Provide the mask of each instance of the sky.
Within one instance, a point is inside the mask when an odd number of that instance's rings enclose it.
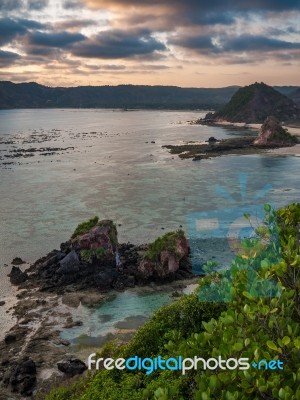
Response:
[[[17,83],[33,81],[50,86],[109,85],[127,84],[172,85],[186,87],[221,87],[233,85],[244,85],[262,81],[271,85],[300,85],[300,0],[165,0],[0,0],[0,80],[10,80]]]

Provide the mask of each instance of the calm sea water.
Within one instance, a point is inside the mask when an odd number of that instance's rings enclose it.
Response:
[[[300,158],[291,156],[279,156],[272,154],[245,156],[229,156],[195,162],[170,155],[163,145],[206,140],[212,135],[220,139],[243,133],[229,129],[191,125],[186,122],[204,116],[203,112],[151,111],[139,111],[129,112],[109,110],[10,110],[0,112],[0,194],[1,198],[0,219],[0,294],[8,303],[14,292],[6,276],[10,268],[1,266],[18,256],[30,262],[59,246],[61,242],[67,240],[78,223],[95,215],[101,218],[111,218],[119,225],[119,241],[147,242],[167,230],[176,229],[182,224],[185,229],[187,217],[190,213],[232,206],[229,202],[216,192],[216,186],[223,185],[239,205],[241,199],[239,177],[240,172],[248,174],[246,197],[250,201],[264,185],[271,183],[272,187],[265,200],[277,206],[300,200],[300,184],[298,175],[300,170]],[[6,310],[2,307],[0,313]]]

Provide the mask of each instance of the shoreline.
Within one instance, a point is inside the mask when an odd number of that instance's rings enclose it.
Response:
[[[300,142],[291,144],[269,143],[271,144],[257,144],[253,143],[253,138],[248,135],[239,138],[219,139],[214,137],[210,138],[206,143],[186,143],[179,145],[166,145],[162,148],[167,148],[171,154],[176,154],[182,159],[192,158],[195,161],[229,155],[248,155],[266,153],[281,155],[300,155]],[[192,122],[193,125],[199,125],[226,128],[260,131],[262,124],[250,124],[237,122],[221,121],[211,121],[200,120]],[[289,133],[300,139],[300,127],[293,125],[283,125],[283,128],[288,130]]]
[[[34,359],[37,371],[36,378],[37,382],[33,395],[46,391],[55,384],[62,382],[69,378],[57,368],[57,363],[63,361],[81,359],[85,362],[91,352],[99,351],[107,341],[116,340],[122,343],[126,343],[140,326],[144,324],[150,317],[146,317],[142,320],[134,322],[134,326],[127,322],[128,318],[115,324],[114,332],[108,332],[98,338],[103,344],[99,346],[98,342],[74,346],[69,341],[61,337],[61,333],[73,328],[83,326],[83,321],[78,318],[78,307],[83,307],[89,312],[95,311],[104,304],[112,301],[122,292],[113,290],[109,293],[101,293],[96,290],[85,290],[60,294],[41,292],[35,288],[24,290],[20,289],[17,298],[17,303],[14,307],[14,315],[17,320],[16,324],[7,333],[6,337],[10,338],[11,342],[1,341],[0,345],[1,361],[0,373],[5,373],[9,368],[13,369],[25,358]],[[196,275],[190,278],[163,284],[153,284],[126,289],[121,293],[146,294],[150,295],[169,292],[174,301],[179,297],[185,295],[184,290],[191,286],[192,290],[199,280]],[[2,386],[0,390],[0,398],[6,398],[23,399],[22,395],[16,393],[12,396],[10,389]]]
[[[188,243],[182,230],[167,233],[151,243],[143,245],[134,245],[130,243],[119,243],[116,225],[110,220],[102,220],[95,217],[79,224],[67,242],[61,243],[60,250],[54,250],[39,259],[25,270],[19,268],[23,263],[22,258],[17,257],[9,275],[11,283],[17,288],[16,303],[12,309],[16,323],[5,335],[4,339],[0,343],[0,395],[9,396],[10,392],[16,393],[17,400],[23,396],[31,396],[55,382],[67,379],[71,376],[82,373],[86,368],[85,364],[78,356],[84,357],[92,351],[98,351],[107,341],[115,339],[126,343],[138,328],[150,318],[155,309],[172,301],[172,297],[180,297],[188,284],[194,284],[199,281],[199,276],[193,275],[189,253]],[[155,295],[149,306],[138,307],[140,301],[135,298],[146,294]],[[111,311],[108,306],[99,314],[92,314],[100,307],[113,300]],[[71,334],[61,335],[71,328],[76,329]],[[67,370],[60,369],[61,364],[67,364]],[[112,312],[115,306],[119,308],[117,313]],[[124,292],[130,296],[121,297]],[[109,323],[105,325],[106,317]],[[117,304],[121,299],[121,306]]]

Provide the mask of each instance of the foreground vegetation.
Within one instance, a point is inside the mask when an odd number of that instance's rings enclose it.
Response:
[[[70,386],[55,389],[47,396],[47,400],[118,400],[162,400],[253,399],[272,399],[295,400],[300,398],[300,306],[299,302],[300,290],[300,253],[299,249],[300,229],[300,204],[293,204],[274,213],[269,206],[265,206],[265,224],[257,229],[258,237],[243,242],[244,253],[237,256],[233,262],[229,272],[210,272],[205,279],[201,280],[197,293],[183,297],[171,305],[160,309],[154,315],[136,334],[129,344],[121,347],[112,342],[102,350],[103,357],[154,357],[160,355],[166,358],[179,356],[192,358],[196,356],[206,358],[222,356],[223,359],[247,357],[250,363],[262,360],[281,360],[284,364],[284,370],[275,369],[221,370],[190,370],[183,376],[180,371],[155,371],[150,376],[141,371],[102,370],[93,376],[89,375],[80,379]]]

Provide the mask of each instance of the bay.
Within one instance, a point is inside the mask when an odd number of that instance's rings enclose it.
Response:
[[[245,131],[227,128],[192,125],[187,122],[203,116],[204,112],[172,111],[71,110],[0,110],[0,244],[0,295],[7,303],[0,312],[6,322],[10,317],[5,312],[15,294],[15,289],[11,287],[7,275],[9,268],[1,266],[18,255],[30,263],[68,239],[78,223],[95,215],[113,220],[118,224],[119,241],[131,241],[135,243],[146,243],[169,230],[178,229],[181,224],[188,233],[187,218],[192,213],[224,208],[233,205],[217,190],[221,184],[233,198],[237,205],[241,204],[240,173],[247,174],[246,200],[255,203],[255,195],[267,184],[270,189],[263,200],[277,206],[300,200],[300,183],[298,177],[300,166],[300,157],[268,154],[241,156],[227,156],[196,162],[181,159],[170,154],[162,145],[196,141],[202,142],[213,136],[219,139],[244,134]]]

